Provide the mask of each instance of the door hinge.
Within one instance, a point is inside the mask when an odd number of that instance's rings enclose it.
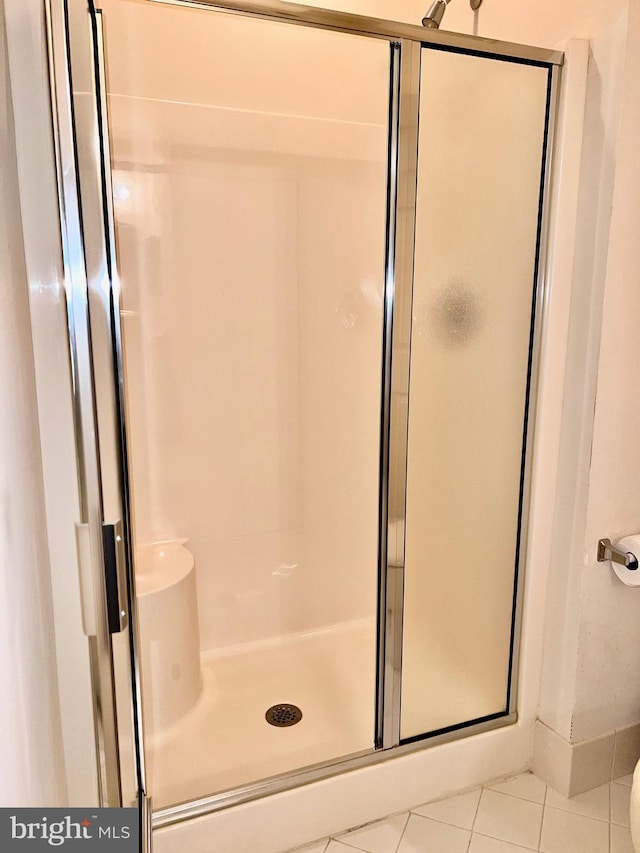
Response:
[[[121,521],[111,524],[103,523],[102,530],[104,563],[105,585],[109,631],[111,634],[123,631],[127,624],[126,571],[126,558]]]

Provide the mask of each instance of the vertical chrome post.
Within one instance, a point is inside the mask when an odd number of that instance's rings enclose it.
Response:
[[[393,321],[395,298],[395,264],[398,185],[398,150],[401,48],[400,42],[391,42],[390,47],[390,73],[388,151],[387,210],[383,330],[383,351],[381,413],[381,444],[379,498],[379,545],[378,652],[375,746],[378,750],[383,747],[386,700],[386,651],[388,643],[387,624],[392,614],[387,612],[388,580],[387,560],[388,550],[388,517],[389,467],[391,404],[391,384]]]
[[[153,842],[152,829],[152,819],[153,815],[151,798],[141,794],[139,803],[140,815],[140,849],[141,853],[152,853]]]
[[[85,261],[75,150],[76,139],[73,118],[73,100],[68,53],[67,7],[64,0],[48,0],[47,9],[54,133],[62,238],[62,250],[68,309],[69,336],[73,377],[74,413],[78,458],[82,518],[78,521],[88,526],[88,552],[94,592],[95,635],[89,637],[98,761],[98,780],[101,806],[118,807],[122,805],[120,785],[120,766],[111,639],[104,590],[102,527],[103,513],[96,416],[94,405],[93,365],[90,344],[87,271]]]
[[[386,749],[398,745],[400,738],[400,719],[404,574],[406,467],[407,459],[409,370],[413,276],[421,43],[403,39],[400,45],[400,64],[392,63],[392,103],[391,108],[389,221],[385,302],[385,334],[383,438],[381,498],[381,559],[384,576],[381,599],[381,649],[383,662],[379,685],[377,746]]]
[[[67,294],[82,513],[80,521],[86,530],[88,573],[92,579],[95,619],[88,620],[95,635],[89,638],[92,665],[101,804],[105,806],[132,805],[140,792],[146,795],[139,670],[136,648],[136,619],[130,541],[130,518],[126,480],[126,456],[121,387],[121,348],[113,219],[102,22],[92,3],[79,0],[48,0],[52,91],[65,272]]]

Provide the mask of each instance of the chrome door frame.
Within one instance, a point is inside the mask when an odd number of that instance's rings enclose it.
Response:
[[[94,705],[99,801],[101,806],[122,806],[121,775],[111,636],[109,629],[104,592],[102,525],[103,517],[96,416],[94,402],[93,364],[89,346],[89,319],[87,307],[87,282],[75,149],[71,84],[67,62],[68,38],[65,10],[62,3],[46,2],[52,99],[52,116],[59,199],[64,277],[67,305],[79,483],[81,510],[80,526],[84,529],[85,548],[78,547],[81,573],[86,572],[85,586],[90,588],[85,607],[92,615],[84,623],[89,642]]]
[[[84,602],[85,632],[89,636],[96,742],[99,802],[102,807],[139,806],[142,818],[141,835],[142,851],[150,851],[150,807],[145,772],[134,573],[129,533],[131,525],[126,469],[126,436],[123,413],[122,361],[118,279],[116,269],[110,170],[103,167],[109,160],[101,16],[90,0],[45,0],[53,124],[68,321],[81,508],[78,541],[80,571],[90,592]],[[73,84],[74,71],[87,89],[76,93]]]
[[[380,726],[376,735],[376,748],[391,749],[400,745],[400,726],[405,551],[406,478],[407,469],[409,365],[412,311],[418,153],[418,130],[421,57],[422,47],[419,42],[404,40],[397,44],[399,71],[396,88],[392,88],[390,111],[390,183],[387,242],[387,268],[385,280],[385,325],[383,376],[380,484],[380,634],[385,642],[381,644],[378,705]],[[406,407],[397,406],[399,397],[407,400]]]
[[[48,9],[52,95],[67,294],[84,522],[89,525],[98,630],[95,640],[94,683],[102,803],[115,805],[131,779],[123,781],[121,763],[123,730],[136,748],[135,785],[148,815],[150,809],[145,776],[133,555],[131,551],[118,282],[113,237],[108,134],[99,12],[91,0],[44,0]],[[147,0],[153,2],[212,10],[386,40],[390,47],[389,175],[385,278],[383,363],[383,406],[381,423],[378,677],[374,750],[351,755],[155,812],[152,825],[163,826],[379,762],[432,745],[515,723],[520,623],[522,613],[524,557],[531,483],[531,453],[535,423],[535,406],[528,406],[525,428],[525,448],[520,508],[519,575],[516,579],[512,641],[512,667],[508,705],[505,713],[406,743],[400,742],[400,692],[404,550],[404,496],[406,479],[407,423],[391,408],[391,391],[407,373],[412,300],[420,65],[421,51],[425,47],[547,67],[549,76],[546,148],[542,174],[534,323],[530,364],[529,400],[535,400],[547,272],[545,267],[553,134],[563,53],[271,0]],[[125,555],[131,653],[131,706],[126,713],[117,701],[112,646],[103,592],[103,490],[105,477],[120,485],[120,511],[125,530]],[[79,174],[67,12],[83,8],[93,22],[96,113],[93,155],[88,166],[90,180]],[[87,244],[82,222],[83,193],[93,193],[103,213],[102,273],[96,281],[87,269]],[[92,347],[89,317],[92,300],[113,334],[111,350],[98,352]],[[111,434],[120,452],[104,463],[104,450],[97,439],[104,429]],[[393,529],[396,541],[391,543],[390,508],[399,523]],[[111,371],[110,388],[95,378]]]

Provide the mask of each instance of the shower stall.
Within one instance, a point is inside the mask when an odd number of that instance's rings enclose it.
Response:
[[[519,645],[544,275],[548,185],[561,53],[268,0],[101,0],[49,0],[51,70],[83,518],[78,530],[86,631],[90,642],[103,805],[143,802],[157,826],[516,722]]]

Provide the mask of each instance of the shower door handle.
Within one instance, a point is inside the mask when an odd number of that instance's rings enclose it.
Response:
[[[109,630],[111,634],[122,632],[127,625],[126,578],[126,559],[124,551],[124,540],[121,522],[119,521],[113,524],[103,524],[102,530],[104,565],[105,585],[107,612]]]

